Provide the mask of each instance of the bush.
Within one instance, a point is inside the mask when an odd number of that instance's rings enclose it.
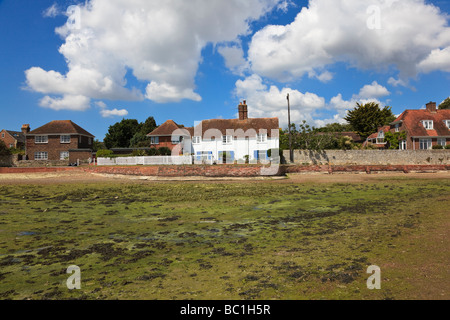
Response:
[[[450,144],[449,144],[444,147],[446,149],[450,149]]]
[[[100,157],[111,157],[113,155],[113,151],[105,149],[100,149],[102,150],[98,150],[96,154],[97,158]]]
[[[146,154],[145,150],[133,150],[132,155],[133,156],[145,156]]]
[[[2,140],[0,140],[0,156],[6,156],[11,155],[11,151],[10,150]]]
[[[162,147],[158,149],[158,151],[160,155],[169,156],[172,154],[172,150],[171,152],[170,148],[166,147]]]
[[[154,148],[152,148],[148,150],[147,149],[146,154],[149,156],[155,156],[159,155],[159,153],[158,149]]]
[[[443,149],[445,148],[441,145],[433,145],[432,148],[434,150],[438,150]]]

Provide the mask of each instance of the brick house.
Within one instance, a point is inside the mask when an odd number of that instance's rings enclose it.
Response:
[[[381,147],[385,147],[384,134],[389,131],[393,133],[398,132],[406,132],[406,139],[400,142],[399,150],[427,150],[438,144],[444,146],[450,144],[450,110],[438,110],[435,102],[431,102],[426,105],[426,109],[414,110],[406,110],[393,122],[389,125],[381,128],[375,133],[368,137],[367,142],[372,142],[376,146]]]
[[[162,147],[168,147],[172,152],[175,147],[179,146],[183,139],[189,138],[189,134],[185,134],[183,129],[188,129],[172,120],[168,120],[161,125],[146,136],[150,137],[151,142],[151,146],[158,149]],[[177,133],[178,132],[181,134],[177,135]]]
[[[5,130],[5,129],[0,131],[0,140],[2,140],[8,148],[12,148],[21,149],[25,148],[25,135],[30,131],[30,127],[27,123],[22,126],[22,131],[17,131]]]
[[[26,154],[28,160],[68,160],[71,164],[78,160],[85,161],[92,158],[92,149],[94,136],[70,120],[64,120],[62,121],[52,121],[26,134]]]

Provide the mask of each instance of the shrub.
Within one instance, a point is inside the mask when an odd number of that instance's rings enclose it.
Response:
[[[444,147],[446,149],[450,149],[450,144],[449,144]]]
[[[159,153],[158,149],[154,148],[152,148],[148,150],[147,149],[146,154],[149,156],[155,156],[159,155]]]
[[[172,153],[173,152],[169,149],[171,148],[166,147],[162,147],[158,149],[160,155],[170,156]]]
[[[145,150],[133,150],[132,155],[133,156],[145,156],[146,154]]]
[[[100,149],[102,150],[98,150],[96,154],[97,157],[111,157],[113,155],[113,151],[105,149]]]
[[[432,148],[434,150],[444,149],[445,148],[441,145],[433,145]]]
[[[6,156],[11,155],[11,151],[10,150],[2,140],[0,140],[0,157],[1,155]]]

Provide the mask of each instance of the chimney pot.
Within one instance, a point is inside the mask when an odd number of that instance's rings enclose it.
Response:
[[[23,134],[26,134],[30,132],[30,126],[29,124],[26,124],[22,125],[22,126],[21,130]]]

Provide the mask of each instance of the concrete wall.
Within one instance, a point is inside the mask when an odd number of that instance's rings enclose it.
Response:
[[[27,168],[48,167],[62,167],[70,165],[68,160],[29,160],[19,161],[16,167]]]
[[[302,165],[446,165],[450,164],[450,150],[361,150],[326,150],[322,152],[294,150],[294,163]],[[284,150],[283,155],[287,162],[289,162],[289,150]]]

